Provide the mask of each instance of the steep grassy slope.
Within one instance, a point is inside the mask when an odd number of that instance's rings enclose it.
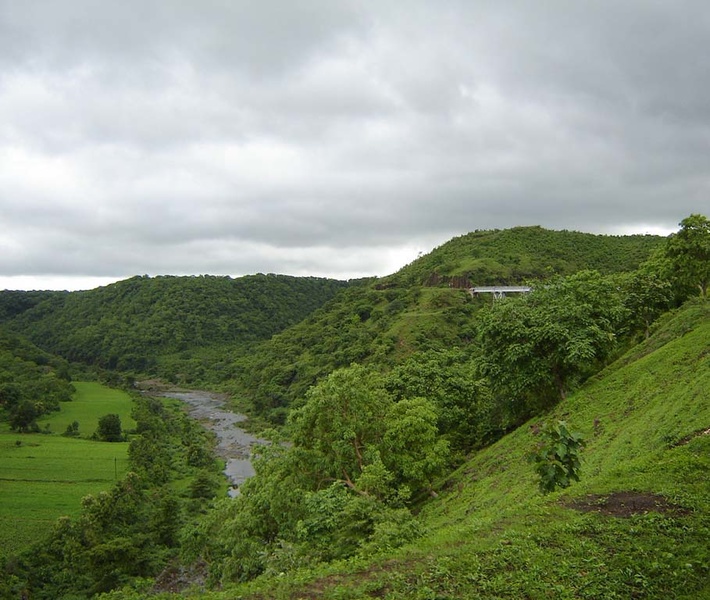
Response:
[[[534,447],[539,420],[527,424],[475,456],[442,485],[439,498],[422,507],[419,519],[427,532],[417,543],[393,552],[285,576],[278,574],[202,598],[421,598],[710,598],[710,398],[710,303],[697,301],[666,317],[653,336],[596,377],[547,416],[549,420],[564,419],[587,438],[581,483],[544,497],[538,491],[534,472],[525,455]]]

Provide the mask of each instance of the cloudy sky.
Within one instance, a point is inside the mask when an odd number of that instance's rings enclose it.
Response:
[[[85,289],[138,274],[243,274],[265,272],[345,278],[388,274],[452,237],[476,229],[531,225],[604,233],[650,232],[668,234],[691,212],[710,214],[710,2],[685,0],[351,0],[0,0],[0,289]]]

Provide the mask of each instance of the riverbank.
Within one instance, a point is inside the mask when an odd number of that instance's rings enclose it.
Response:
[[[232,412],[226,406],[226,397],[220,394],[206,391],[159,387],[154,386],[142,391],[149,395],[177,399],[185,405],[190,416],[201,423],[204,427],[215,434],[217,441],[215,449],[216,454],[225,461],[224,473],[230,483],[229,495],[233,497],[239,494],[239,486],[255,473],[250,459],[252,446],[256,444],[263,444],[268,442],[247,432],[237,425],[247,419],[245,415]]]

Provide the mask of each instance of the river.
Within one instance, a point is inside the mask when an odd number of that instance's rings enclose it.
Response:
[[[160,393],[161,396],[178,399],[186,404],[191,417],[201,422],[205,428],[213,432],[217,439],[216,454],[227,462],[224,472],[231,484],[229,495],[233,497],[239,494],[239,486],[248,478],[255,474],[250,459],[252,445],[266,443],[265,441],[252,435],[238,427],[238,423],[246,420],[246,416],[229,411],[225,406],[224,401],[219,395],[204,391],[166,391]]]

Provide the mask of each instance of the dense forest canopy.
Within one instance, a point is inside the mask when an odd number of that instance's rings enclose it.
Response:
[[[64,297],[69,292],[41,291],[27,291],[5,290],[0,292],[0,324],[6,322],[30,309],[43,301],[58,297]]]
[[[594,270],[603,275],[632,271],[662,246],[664,239],[656,236],[607,236],[565,231],[552,231],[537,227],[520,227],[508,230],[478,231],[454,239],[415,261],[395,274],[349,290],[293,327],[252,348],[247,356],[240,356],[229,366],[233,391],[248,396],[256,409],[276,423],[283,422],[284,408],[299,400],[310,386],[336,368],[346,367],[353,362],[391,366],[403,362],[416,352],[469,348],[477,333],[472,326],[474,314],[489,302],[483,298],[473,299],[466,289],[472,285],[501,284],[542,281],[584,270]]]
[[[0,420],[7,420],[12,428],[21,432],[37,430],[36,418],[48,412],[59,410],[59,402],[70,401],[73,390],[67,362],[40,349],[24,339],[6,332],[0,328]]]
[[[146,371],[154,370],[161,356],[184,352],[187,357],[191,351],[217,346],[234,346],[264,339],[298,322],[346,286],[346,282],[317,278],[259,274],[235,279],[215,276],[183,277],[136,277],[94,290],[51,295],[20,312],[7,322],[7,327],[22,333],[46,349],[69,359],[112,369]],[[16,293],[1,292],[0,302],[9,305]]]

